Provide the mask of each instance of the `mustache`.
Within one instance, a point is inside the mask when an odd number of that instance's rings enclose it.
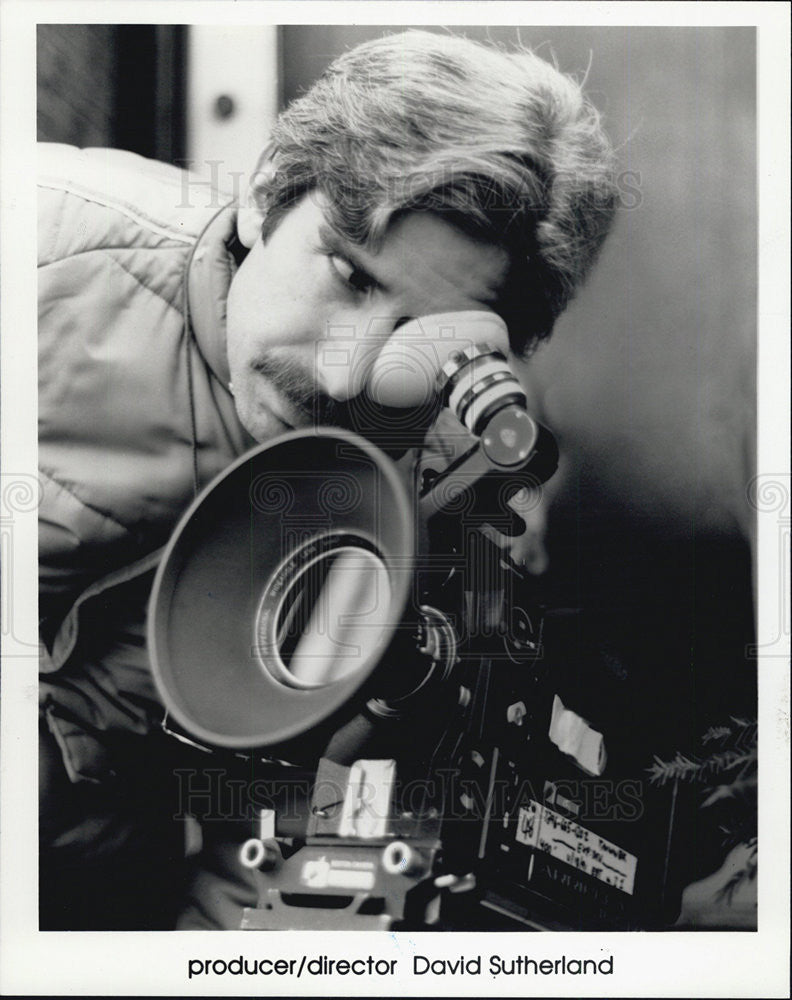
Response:
[[[342,401],[335,400],[318,388],[312,372],[301,363],[277,351],[268,351],[251,364],[252,369],[266,378],[271,386],[281,394],[310,427],[333,426],[360,434],[381,448],[394,459],[400,458],[408,448],[421,447],[428,429],[437,416],[442,405],[439,397],[417,409],[384,406],[373,401],[365,389],[358,395]]]
[[[264,376],[268,381],[289,403],[306,420],[316,425],[327,425],[346,426],[348,418],[348,405],[335,400],[318,388],[311,372],[298,361],[269,352],[259,357],[252,365],[254,371]]]

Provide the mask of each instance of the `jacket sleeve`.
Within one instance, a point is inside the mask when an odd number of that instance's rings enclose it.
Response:
[[[169,527],[183,504],[181,481],[189,483],[189,457],[183,444],[188,422],[177,395],[183,387],[178,362],[183,325],[181,294],[184,265],[196,237],[196,215],[180,207],[183,197],[181,170],[117,150],[80,150],[70,146],[42,144],[38,150],[39,448],[41,503],[39,511],[40,613],[46,639],[86,586],[160,546]]]

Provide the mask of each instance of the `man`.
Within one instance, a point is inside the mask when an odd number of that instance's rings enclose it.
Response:
[[[277,122],[244,204],[217,210],[190,206],[189,183],[180,172],[124,153],[51,148],[40,155],[40,455],[43,490],[40,548],[42,662],[40,911],[42,928],[136,928],[173,926],[184,893],[183,837],[172,777],[189,752],[160,729],[164,712],[152,682],[145,650],[145,607],[153,569],[176,520],[200,487],[249,447],[297,426],[349,422],[348,405],[366,392],[366,379],[376,355],[405,321],[429,314],[485,310],[504,318],[513,354],[524,355],[544,337],[587,272],[610,227],[614,204],[610,147],[578,85],[529,52],[507,53],[458,38],[413,31],[364,44],[341,57]],[[255,891],[225,846],[205,847],[192,884],[190,913],[179,926],[236,927],[242,905],[255,905]],[[324,348],[341,328],[363,347],[353,363]]]

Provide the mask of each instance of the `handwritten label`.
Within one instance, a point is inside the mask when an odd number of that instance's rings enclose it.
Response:
[[[631,895],[634,890],[637,857],[558,813],[535,801],[529,800],[526,806],[520,808],[516,832],[516,841],[542,851],[590,876]]]

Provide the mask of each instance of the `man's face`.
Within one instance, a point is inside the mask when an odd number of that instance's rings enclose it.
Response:
[[[503,249],[471,238],[435,214],[410,212],[393,222],[378,253],[349,245],[327,224],[322,197],[313,192],[288,211],[267,241],[239,232],[250,251],[232,281],[227,307],[228,355],[236,407],[242,424],[260,443],[289,429],[317,423],[339,423],[340,404],[362,392],[372,361],[394,330],[407,319],[428,314],[497,308],[498,295],[507,275],[509,260]]]

